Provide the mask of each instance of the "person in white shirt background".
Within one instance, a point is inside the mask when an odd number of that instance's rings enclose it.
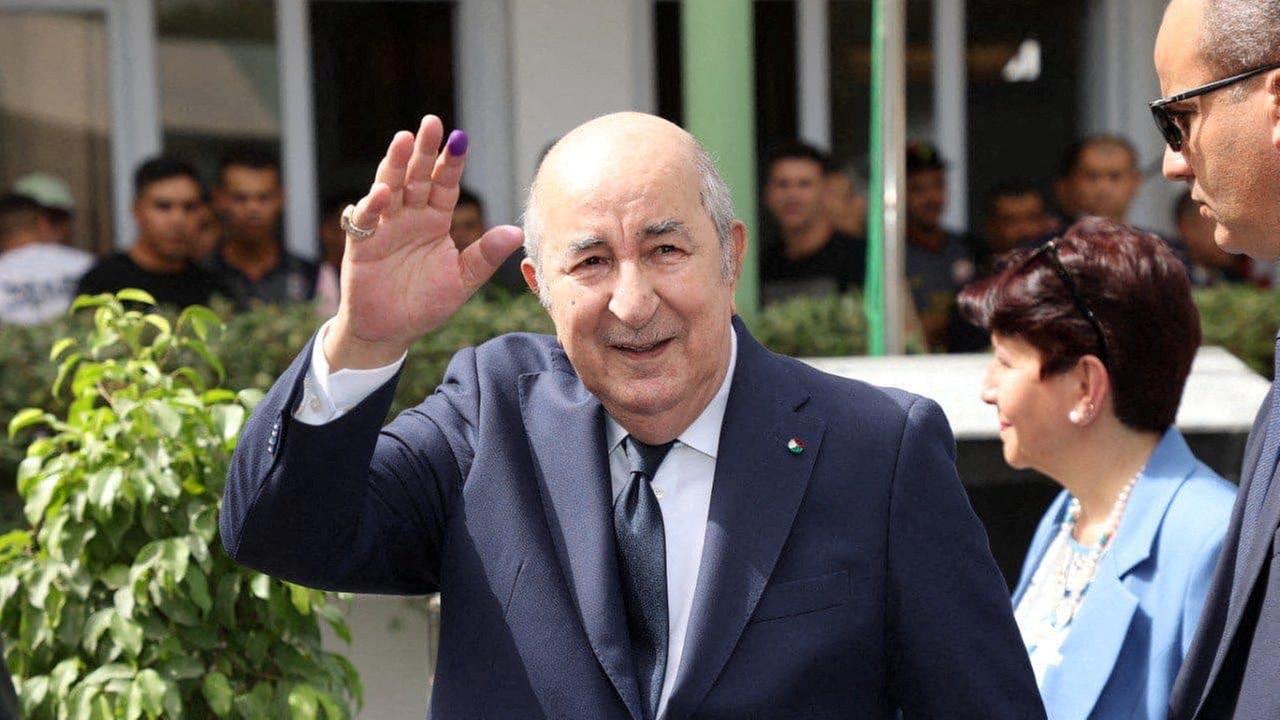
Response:
[[[14,194],[0,198],[0,323],[30,325],[43,323],[56,318],[65,312],[73,299],[77,282],[93,263],[94,257],[85,251],[59,244],[56,230],[41,205],[26,197]]]

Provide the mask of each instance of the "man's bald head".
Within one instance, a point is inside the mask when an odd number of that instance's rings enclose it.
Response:
[[[694,157],[700,149],[695,139],[684,129],[660,117],[636,112],[620,112],[595,118],[571,130],[550,148],[539,167],[535,180],[535,188],[542,182],[562,182],[573,188],[595,185],[600,178],[618,170],[633,170],[658,164],[681,168],[692,168]]]
[[[714,225],[721,247],[726,278],[732,273],[732,258],[729,248],[735,215],[729,190],[709,155],[693,136],[677,125],[656,116],[634,112],[620,112],[596,118],[570,131],[552,146],[540,164],[528,194],[524,216],[525,250],[538,273],[542,273],[541,241],[548,214],[558,212],[566,199],[595,196],[603,185],[625,179],[625,187],[608,195],[614,202],[624,202],[642,195],[659,182],[697,183],[701,203]]]

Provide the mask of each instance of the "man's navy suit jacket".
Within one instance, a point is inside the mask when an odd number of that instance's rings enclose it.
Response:
[[[600,401],[586,390],[554,337],[514,333],[456,354],[438,391],[382,428],[396,382],[392,380],[341,418],[318,427],[293,420],[312,348],[308,346],[257,407],[241,438],[228,479],[220,525],[224,544],[237,562],[312,587],[356,592],[442,595],[441,639],[431,707],[431,718],[642,718],[641,702],[633,672],[615,557],[604,414]],[[1044,718],[1002,577],[954,469],[954,443],[944,415],[933,401],[828,375],[762,348],[735,320],[739,351],[720,442],[704,548],[686,647],[665,718],[892,718],[899,707],[907,718]],[[798,455],[787,448],[792,437],[805,444]]]
[[[1220,555],[1195,636],[1172,690],[1169,720],[1216,720],[1229,717],[1244,720],[1273,720],[1280,717],[1280,583],[1280,571],[1275,570],[1280,549],[1280,466],[1263,465],[1266,478],[1258,474],[1272,403],[1277,402],[1275,385],[1260,409],[1245,447],[1240,487]],[[1270,481],[1249,552],[1243,559],[1239,554],[1245,504],[1254,483]]]

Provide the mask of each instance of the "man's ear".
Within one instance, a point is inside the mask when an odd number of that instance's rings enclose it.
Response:
[[[732,253],[733,282],[735,287],[741,276],[749,241],[745,223],[735,219],[731,227],[731,236],[730,249]]]
[[[1272,125],[1271,137],[1273,146],[1280,151],[1280,69],[1270,71],[1266,79],[1269,114]]]
[[[730,267],[731,275],[728,279],[730,294],[730,312],[737,315],[738,309],[736,299],[736,291],[742,272],[748,245],[748,234],[744,223],[735,219],[730,230],[730,241],[728,251],[730,255]]]
[[[539,292],[538,280],[536,270],[532,260],[526,257],[521,261],[520,270],[522,275],[527,285],[536,296]]]

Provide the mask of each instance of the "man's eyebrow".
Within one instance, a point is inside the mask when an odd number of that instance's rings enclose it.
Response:
[[[690,235],[684,223],[677,219],[672,218],[655,223],[646,226],[643,231],[643,236],[648,237],[661,236],[676,233],[689,237]]]
[[[605,244],[605,240],[597,236],[590,236],[570,242],[565,252],[566,255],[575,255],[595,248]]]

